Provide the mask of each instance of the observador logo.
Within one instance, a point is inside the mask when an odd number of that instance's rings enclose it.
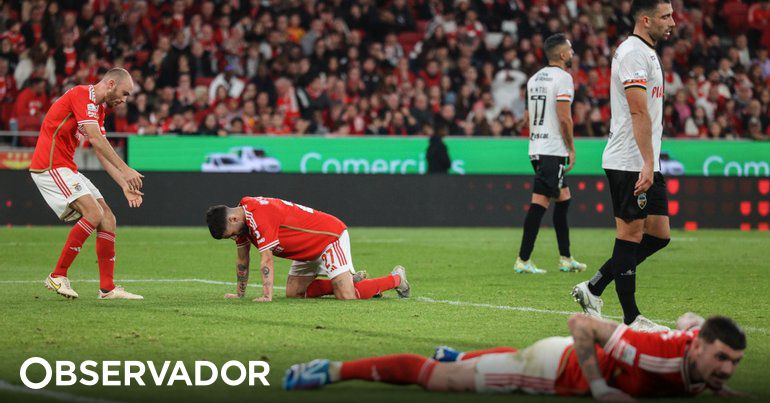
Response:
[[[165,361],[156,363],[152,361],[106,361],[98,362],[91,360],[82,361],[78,365],[71,361],[56,361],[53,365],[41,357],[30,357],[21,365],[19,373],[22,383],[30,389],[43,389],[53,381],[55,386],[72,386],[78,384],[89,386],[211,386],[220,378],[227,386],[239,386],[246,382],[251,386],[256,386],[258,380],[262,386],[270,386],[267,380],[270,369],[269,363],[262,361],[249,361],[245,364],[235,360],[228,361],[220,367],[209,361],[195,361],[189,370],[183,361]],[[26,372],[35,366],[42,367],[44,374],[42,380],[32,381]]]

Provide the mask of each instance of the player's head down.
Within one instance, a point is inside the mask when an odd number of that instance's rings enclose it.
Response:
[[[743,356],[746,345],[746,337],[744,332],[732,319],[721,316],[715,316],[708,319],[702,326],[698,336],[692,344],[693,359],[690,364],[697,373],[702,377],[703,382],[715,389],[721,389],[725,383],[732,375]]]
[[[206,219],[208,227],[213,238],[218,239],[231,238],[239,235],[243,233],[245,229],[245,223],[242,218],[238,216],[238,209],[234,209],[223,205],[217,205],[209,208],[206,214]]]
[[[545,40],[543,47],[546,56],[550,64],[559,63],[563,63],[569,69],[572,65],[572,59],[574,54],[571,43],[563,33],[558,33],[550,36]]]
[[[668,39],[675,25],[673,17],[673,9],[670,0],[634,0],[631,7],[631,13],[636,22],[636,29],[640,29],[648,33],[651,39],[655,42],[662,40]]]
[[[105,101],[111,109],[112,108],[122,103],[124,103],[133,91],[134,87],[133,80],[129,72],[122,68],[112,68],[103,76],[102,81],[106,89]]]

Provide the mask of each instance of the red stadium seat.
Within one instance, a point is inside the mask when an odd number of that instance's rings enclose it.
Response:
[[[202,86],[209,87],[214,78],[210,77],[197,77],[195,80],[195,86]]]
[[[405,54],[408,55],[414,47],[416,43],[417,43],[423,39],[423,34],[414,32],[405,32],[398,35],[398,40],[401,45],[403,49]]]

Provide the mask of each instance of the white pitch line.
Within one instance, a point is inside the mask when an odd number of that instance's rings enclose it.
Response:
[[[53,391],[42,389],[38,390],[30,389],[26,387],[9,383],[3,380],[0,380],[0,390],[9,391],[9,392],[35,395],[62,401],[82,403],[118,403],[117,401],[98,398],[92,398],[63,392]]]
[[[470,307],[514,311],[539,313],[561,315],[572,315],[581,312],[576,312],[541,309],[529,307],[519,307],[481,303],[473,303],[460,301],[440,300],[424,297],[416,297],[415,300],[422,302],[442,304]],[[770,334],[770,329],[758,327],[748,327],[740,326],[745,332]],[[675,324],[675,321],[662,319],[651,319],[655,322],[670,324]],[[612,319],[621,320],[624,318],[617,316],[613,316],[605,315],[602,317]]]
[[[230,285],[234,286],[238,284],[235,282],[220,281],[204,279],[197,279],[193,278],[191,279],[124,279],[115,281],[118,283],[197,283],[217,285]],[[0,280],[0,284],[43,284],[44,280]],[[75,284],[80,283],[99,283],[100,279],[82,279],[80,280],[71,280],[71,283]],[[262,287],[262,285],[258,283],[248,284],[248,287]],[[282,286],[274,286],[275,289],[286,289]]]
[[[572,311],[566,311],[552,310],[529,307],[521,307],[502,305],[498,305],[483,303],[474,303],[461,301],[441,300],[425,297],[417,297],[413,299],[421,302],[439,304],[489,309],[539,313],[546,314],[552,314],[566,316],[580,312]],[[236,282],[221,281],[204,279],[189,278],[187,279],[126,279],[116,281],[119,283],[198,283],[216,285],[223,285],[236,286]],[[38,283],[42,284],[43,280],[0,280],[0,284],[34,284]],[[754,327],[741,327],[747,332],[755,333],[770,334],[770,328]],[[75,284],[79,282],[88,283],[98,283],[99,279],[83,279],[81,280],[71,280]],[[653,321],[668,324],[675,324],[675,321],[663,319],[652,319]],[[252,283],[247,286],[256,288],[263,286],[260,283]],[[605,318],[620,320],[622,317],[604,315]],[[274,286],[275,289],[286,289],[282,286]]]

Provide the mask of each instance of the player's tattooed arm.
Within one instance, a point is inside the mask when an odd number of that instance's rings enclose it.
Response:
[[[254,300],[258,302],[268,302],[272,300],[274,280],[274,268],[272,251],[266,250],[262,252],[260,268],[262,277],[263,291],[263,296]]]
[[[238,297],[242,297],[245,295],[248,282],[249,278],[249,268],[247,264],[237,263],[237,293]]]
[[[569,328],[574,340],[573,347],[578,358],[579,364],[586,379],[590,385],[593,396],[599,400],[630,400],[629,396],[619,390],[609,387],[602,375],[595,349],[596,344],[604,346],[617,328],[618,324],[587,316],[582,314],[571,316],[568,322]]]
[[[244,298],[249,278],[249,270],[250,258],[248,245],[237,248],[236,269],[237,284],[236,289],[236,294],[225,294],[225,298]]]

